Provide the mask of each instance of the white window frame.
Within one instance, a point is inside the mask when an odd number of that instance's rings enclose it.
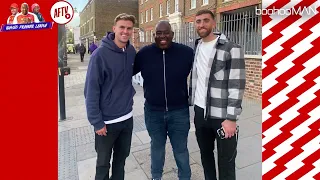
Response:
[[[162,11],[163,12],[162,2],[161,4],[160,2],[159,7],[159,17],[161,18],[163,15]]]
[[[149,36],[148,38],[149,32],[150,31],[145,31],[146,39],[145,37],[146,41],[144,42],[149,42]]]
[[[196,0],[191,0],[191,5],[190,9],[195,9],[196,7]]]
[[[149,14],[147,9],[145,14],[146,18],[146,22],[148,22],[148,16]]]
[[[150,21],[153,21],[153,8],[151,8],[150,11]]]
[[[140,16],[141,14],[141,24],[143,24],[144,20],[143,12],[141,12]]]
[[[179,0],[175,0],[175,12],[179,12]]]
[[[150,42],[153,42],[153,30],[150,30]]]
[[[194,26],[194,22],[189,22],[188,25],[189,26],[188,31],[188,40],[189,42],[193,42],[194,38],[194,32],[195,34],[194,30],[195,32]]]
[[[141,31],[140,30],[139,35],[140,42],[144,42],[144,33],[145,32]]]
[[[166,15],[169,15],[170,13],[170,0],[167,0],[166,5]]]
[[[203,5],[208,5],[209,4],[209,0],[203,0]]]
[[[148,22],[148,10],[146,10],[145,13],[145,22]]]

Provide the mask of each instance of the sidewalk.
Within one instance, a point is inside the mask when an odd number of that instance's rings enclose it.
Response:
[[[65,77],[66,107],[67,120],[58,122],[58,128],[59,134],[58,138],[59,172],[59,180],[94,180],[96,155],[94,148],[94,132],[92,127],[86,118],[86,108],[85,108],[83,91],[87,67],[90,56],[86,54],[84,63],[80,63],[80,55],[68,55],[68,66],[71,67],[71,74]],[[253,101],[246,100],[243,105],[244,111],[239,122],[240,130],[238,146],[238,153],[236,161],[237,175],[237,180],[257,180],[261,179],[261,104]],[[134,98],[134,124],[131,149],[131,153],[126,162],[126,180],[147,180],[151,178],[150,169],[150,140],[144,122],[143,105],[144,103],[143,90],[140,86],[134,85],[137,92]],[[190,155],[190,163],[192,171],[192,180],[204,180],[203,171],[201,164],[199,148],[196,141],[195,132],[193,121],[194,113],[192,108],[190,108],[191,118],[191,128],[189,134],[188,148]],[[164,170],[163,180],[178,180],[177,175],[177,169],[172,152],[170,143],[168,138],[167,145],[166,158]]]

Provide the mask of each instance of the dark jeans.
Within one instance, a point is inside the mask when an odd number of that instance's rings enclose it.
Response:
[[[97,154],[96,173],[95,180],[119,180],[124,180],[124,174],[125,159],[129,156],[130,152],[132,134],[133,126],[133,118],[117,123],[107,125],[107,136],[100,136],[95,133],[95,147]],[[112,149],[113,151],[112,173],[112,177],[109,179],[110,159],[111,159]]]
[[[85,61],[84,60],[84,53],[80,53],[81,62]]]
[[[167,135],[169,136],[170,140],[173,150],[174,157],[178,168],[178,174],[179,180],[190,180],[191,172],[189,162],[189,153],[187,147],[188,135],[190,127],[190,119],[189,108],[186,108],[167,112],[163,111],[152,111],[146,104],[145,109],[145,119],[146,125],[149,135],[151,139],[151,170],[152,178],[160,178],[162,177],[164,162],[165,164],[165,150]]]
[[[217,140],[218,164],[219,180],[236,180],[235,167],[235,160],[237,153],[236,147],[237,145],[236,136],[226,139],[222,139],[217,135],[217,130],[222,127],[221,123],[225,120],[223,119],[208,119],[206,122],[204,119],[204,110],[196,105],[195,108],[195,117],[194,122],[195,124],[197,141],[200,149],[201,159],[204,170],[205,180],[217,180],[214,153],[214,141]]]

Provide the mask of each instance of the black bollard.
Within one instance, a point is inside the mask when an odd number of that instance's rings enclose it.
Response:
[[[63,67],[59,67],[60,71],[59,69],[59,76],[58,74],[59,78],[58,77],[59,81],[59,99],[60,115],[60,120],[64,120],[66,119],[66,115],[65,98],[65,93],[64,80],[64,76]],[[62,64],[64,63],[62,62],[61,62]],[[60,65],[60,62],[59,63]]]

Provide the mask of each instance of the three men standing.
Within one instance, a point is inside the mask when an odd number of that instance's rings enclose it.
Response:
[[[217,139],[219,180],[235,180],[235,159],[237,152],[237,127],[236,122],[242,110],[241,105],[245,87],[245,68],[244,55],[240,46],[228,40],[224,34],[213,34],[214,16],[210,10],[200,10],[196,15],[195,23],[198,34],[201,38],[196,41],[195,52],[187,46],[172,42],[174,34],[169,23],[165,21],[161,21],[157,24],[154,36],[156,42],[141,49],[137,54],[128,41],[132,33],[135,19],[132,15],[121,14],[116,17],[113,29],[114,33],[108,33],[101,46],[92,54],[88,69],[85,87],[85,94],[88,118],[95,130],[95,146],[97,153],[96,180],[109,180],[109,173],[111,154],[113,149],[112,180],[123,180],[125,161],[130,152],[131,139],[133,126],[132,112],[133,98],[135,91],[131,83],[132,76],[140,72],[144,80],[145,111],[145,122],[151,141],[151,172],[153,180],[161,180],[165,158],[165,148],[167,136],[169,136],[177,166],[179,180],[190,180],[191,174],[187,144],[190,122],[189,105],[194,105],[196,134],[198,144],[200,148],[201,159],[204,170],[205,180],[217,180],[214,156],[214,141]],[[189,94],[187,88],[187,78],[191,70]],[[224,130],[224,134],[217,133]]]

